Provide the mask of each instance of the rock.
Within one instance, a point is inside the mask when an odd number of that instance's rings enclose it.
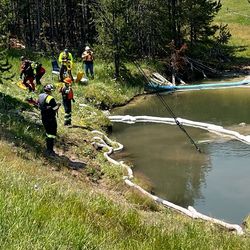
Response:
[[[250,214],[248,214],[245,218],[242,224],[242,226],[243,226],[245,230],[250,232]]]
[[[246,126],[246,123],[243,122],[238,125],[243,127]]]

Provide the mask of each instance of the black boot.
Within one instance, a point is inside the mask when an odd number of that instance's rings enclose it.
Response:
[[[46,152],[47,155],[52,156],[56,155],[56,154],[53,149],[54,145],[54,139],[52,138],[46,138],[46,143],[47,147]]]
[[[71,120],[68,120],[64,122],[64,126],[71,126]]]

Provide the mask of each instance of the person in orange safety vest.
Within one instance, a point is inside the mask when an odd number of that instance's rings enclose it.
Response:
[[[86,45],[85,50],[82,54],[82,58],[83,60],[85,73],[88,78],[89,74],[90,73],[92,79],[94,79],[94,63],[93,65],[94,57],[93,52],[88,45],[87,47]]]
[[[65,112],[64,121],[64,125],[67,126],[71,125],[72,109],[72,101],[75,102],[74,97],[73,90],[71,86],[72,85],[72,81],[71,78],[68,77],[63,80],[63,81],[65,85],[60,90],[60,91],[62,95],[62,100]]]

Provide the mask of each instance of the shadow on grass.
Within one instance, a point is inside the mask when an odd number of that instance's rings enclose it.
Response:
[[[35,123],[35,121],[27,119],[23,114],[24,111],[28,111],[32,112],[32,107],[28,104],[9,95],[3,94],[5,93],[0,93],[0,129],[1,131],[0,138],[8,141],[18,147],[22,147],[36,153],[41,153],[42,149],[40,142],[44,134],[43,130],[43,126]]]
[[[83,162],[84,161],[70,159],[70,158],[64,155],[55,154],[57,155],[53,156],[49,156],[48,159],[49,159],[53,162],[56,162],[56,164],[59,170],[61,167],[61,165],[65,166],[69,169],[75,170],[79,170],[85,168],[87,164]]]
[[[86,130],[92,130],[92,128],[88,126],[74,125],[73,125],[69,127],[69,129],[76,128],[78,128]]]
[[[56,157],[49,157],[44,154],[44,148],[45,142],[44,129],[42,124],[37,124],[37,117],[38,113],[34,112],[33,108],[29,104],[17,99],[3,93],[0,93],[0,138],[8,142],[13,144],[15,147],[24,149],[35,154],[39,154],[47,158],[51,162],[57,161],[57,166],[63,165],[70,169],[78,170],[83,168],[87,165],[83,162],[78,160],[71,159],[64,155],[56,155]],[[24,117],[24,112],[28,112],[29,111],[32,116],[28,118]],[[36,118],[36,119],[32,120],[32,118]],[[33,113],[34,117],[32,115]]]
[[[238,68],[240,69],[241,67],[248,66],[250,65],[250,58],[246,56],[242,55],[243,56],[237,56],[237,53],[244,53],[244,51],[247,51],[248,47],[246,46],[226,46],[228,52],[229,50],[229,54],[234,55],[229,59],[231,60],[225,61],[225,66],[229,67],[230,69],[230,66],[234,68]],[[244,70],[243,68],[242,70]]]

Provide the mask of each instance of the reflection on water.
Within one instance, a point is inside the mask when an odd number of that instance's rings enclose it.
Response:
[[[126,159],[132,162],[135,167],[134,171],[142,173],[150,179],[154,187],[155,193],[159,196],[182,206],[192,205],[200,212],[235,223],[240,223],[250,211],[250,196],[249,192],[250,184],[249,180],[250,174],[250,146],[237,141],[228,140],[199,129],[186,127],[187,131],[196,142],[200,141],[209,142],[199,144],[203,154],[197,152],[186,136],[177,126],[158,124],[118,124],[114,124],[113,136],[124,145],[128,155]],[[170,95],[163,95],[166,101],[178,117],[186,118],[191,120],[212,123],[236,130],[249,130],[250,118],[250,88],[234,88],[230,89],[208,90],[175,93]],[[127,115],[149,115],[165,117],[171,117],[156,96],[146,96],[136,103],[115,110],[114,114]],[[245,127],[238,126],[242,122],[246,123]]]
[[[248,214],[250,210],[249,180],[250,174],[250,146],[237,141],[229,141],[221,144],[213,143],[208,145],[206,150],[210,157],[210,162],[212,170],[206,178],[207,186],[204,186],[201,191],[206,199],[202,203],[197,199],[196,205],[198,208],[208,214],[217,215],[222,218],[226,218],[230,221],[237,223],[242,222],[244,216]]]

